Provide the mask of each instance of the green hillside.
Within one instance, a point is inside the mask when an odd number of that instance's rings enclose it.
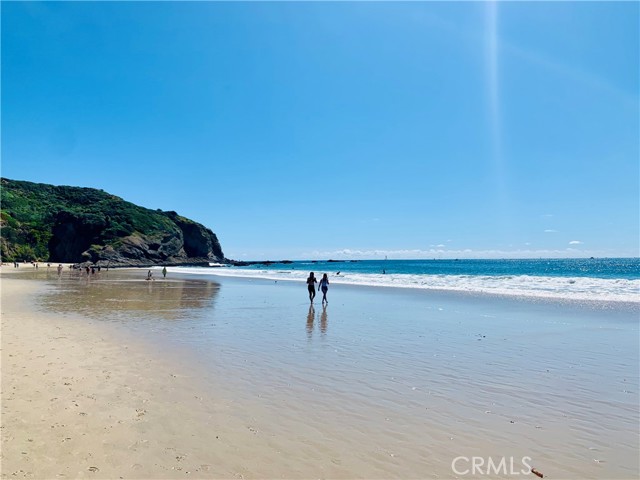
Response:
[[[1,178],[1,227],[0,252],[3,262],[25,260],[78,262],[85,260],[97,261],[108,258],[109,251],[115,264],[134,256],[138,263],[145,264],[155,261],[185,263],[190,256],[221,260],[223,256],[214,234],[204,227],[173,212],[166,212],[144,208],[98,189],[67,186],[57,186]],[[210,233],[213,237],[211,247],[208,252],[184,235],[187,230],[205,237]],[[136,244],[140,251],[130,255],[121,247]],[[112,253],[119,252],[121,259]],[[167,248],[168,243],[172,243],[172,248]]]

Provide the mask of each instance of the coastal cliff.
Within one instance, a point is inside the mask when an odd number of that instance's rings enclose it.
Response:
[[[152,210],[141,207],[98,189],[44,184],[1,178],[1,208],[0,225],[2,229],[0,240],[0,255],[3,261],[43,261],[76,263],[88,261],[100,265],[123,266],[174,265],[207,265],[211,262],[226,263],[220,244],[215,234],[209,228],[171,211]]]

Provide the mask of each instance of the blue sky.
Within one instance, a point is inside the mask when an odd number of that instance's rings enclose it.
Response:
[[[526,257],[639,256],[639,6],[638,2],[416,3],[336,3],[2,2],[2,176],[15,179],[100,188],[146,207],[174,211],[203,223],[217,233],[227,257],[242,259]]]

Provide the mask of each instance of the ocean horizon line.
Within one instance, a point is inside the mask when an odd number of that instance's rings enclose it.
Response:
[[[364,257],[358,258],[354,257],[346,258],[307,258],[303,259],[291,258],[285,258],[277,260],[273,259],[230,259],[237,262],[250,262],[257,263],[270,262],[274,263],[291,262],[347,262],[370,261],[446,261],[501,261],[512,260],[516,261],[529,260],[589,260],[593,259],[620,260],[640,260],[640,256],[584,256],[582,257],[448,257],[436,258],[432,257],[416,258],[374,258]]]

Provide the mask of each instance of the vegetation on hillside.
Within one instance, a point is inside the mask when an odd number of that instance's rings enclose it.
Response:
[[[67,186],[57,186],[1,178],[0,182],[1,192],[1,204],[0,225],[1,229],[0,254],[3,262],[30,260],[45,261],[49,259],[50,252],[49,248],[56,222],[63,222],[65,218],[72,218],[88,230],[97,232],[96,242],[102,245],[115,245],[121,238],[138,233],[143,235],[166,234],[175,234],[179,230],[173,219],[178,218],[186,222],[191,222],[173,212],[165,212],[143,208],[101,190]]]

